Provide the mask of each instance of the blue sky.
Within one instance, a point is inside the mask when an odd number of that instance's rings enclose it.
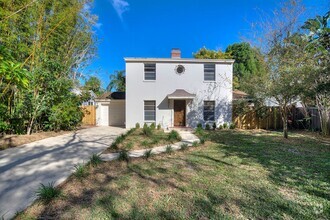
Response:
[[[259,20],[261,12],[270,12],[278,6],[278,0],[158,0],[94,0],[92,11],[99,18],[95,30],[99,40],[98,47],[98,56],[91,63],[89,67],[84,71],[87,76],[94,75],[100,77],[104,88],[109,82],[109,75],[116,70],[124,70],[125,66],[123,57],[169,57],[171,48],[180,48],[182,52],[182,57],[188,58],[192,57],[192,53],[204,46],[211,49],[220,49],[225,50],[227,46],[233,43],[242,41],[242,37],[247,36],[251,31],[251,23]],[[308,14],[313,16],[317,13],[324,14],[329,7],[328,0],[304,0]]]

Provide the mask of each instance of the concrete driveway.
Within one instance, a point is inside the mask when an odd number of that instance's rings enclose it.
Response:
[[[41,183],[46,184],[53,181],[57,185],[63,182],[73,171],[73,166],[78,163],[87,162],[93,153],[99,153],[109,146],[118,135],[125,132],[124,128],[110,127],[95,127],[76,131],[72,133],[45,139],[14,148],[0,151],[0,220],[2,215],[7,219],[13,217],[17,211],[21,211],[31,204],[35,198],[34,193]]]

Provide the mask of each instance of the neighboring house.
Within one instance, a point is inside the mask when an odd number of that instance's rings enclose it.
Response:
[[[232,119],[232,88],[233,66],[234,60],[224,59],[219,60],[213,59],[182,59],[180,49],[172,49],[171,58],[125,58],[126,64],[126,99],[119,101],[111,96],[101,97],[103,99],[97,99],[97,117],[98,125],[115,125],[112,121],[116,118],[121,118],[121,125],[130,128],[134,127],[138,122],[142,127],[144,123],[150,124],[152,123],[159,124],[164,128],[177,127],[196,127],[200,122],[203,126],[207,123],[212,124],[215,122],[217,126],[224,123],[231,123]],[[122,113],[126,113],[124,118]]]
[[[82,103],[82,106],[94,106],[95,104],[95,98],[97,97],[95,93],[91,90],[89,90],[90,95],[90,99],[89,100]],[[78,96],[82,95],[82,90],[78,88],[75,88],[70,91]]]
[[[248,98],[248,94],[242,91],[238,90],[233,90],[233,101],[236,100],[240,100],[244,99],[243,100]]]

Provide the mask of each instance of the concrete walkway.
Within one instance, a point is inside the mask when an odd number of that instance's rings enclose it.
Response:
[[[3,215],[5,219],[9,219],[13,217],[17,211],[23,210],[34,201],[34,193],[41,183],[46,184],[53,182],[57,185],[61,183],[74,171],[73,166],[78,163],[87,162],[93,153],[99,153],[106,149],[118,135],[124,133],[125,129],[113,127],[95,127],[76,131],[72,133],[45,139],[14,148],[0,151],[0,220]]]
[[[195,141],[198,142],[200,141],[197,136],[194,135],[192,129],[174,129],[177,130],[180,135],[182,139],[183,140],[174,144],[171,144],[172,150],[180,150],[182,144],[186,144],[190,147]],[[129,157],[133,158],[142,157],[144,156],[145,152],[151,150],[149,149],[143,149],[139,150],[135,150],[128,152]],[[108,153],[106,154],[102,154],[101,156],[102,160],[106,161],[110,161],[115,160],[119,157],[119,153]],[[163,146],[162,146],[151,148],[153,154],[158,154],[166,152],[167,145]]]

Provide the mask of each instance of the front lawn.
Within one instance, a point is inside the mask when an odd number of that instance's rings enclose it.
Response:
[[[128,163],[116,161],[106,162],[95,168],[91,168],[88,176],[81,180],[73,176],[64,184],[60,188],[64,195],[47,205],[36,203],[19,215],[17,219],[31,218],[60,219],[191,219],[330,219],[330,139],[319,139],[308,133],[292,133],[289,140],[284,140],[279,132],[221,130],[208,132],[209,141],[198,147],[191,147],[187,150],[164,155],[155,156],[148,160],[140,159],[133,160]]]

